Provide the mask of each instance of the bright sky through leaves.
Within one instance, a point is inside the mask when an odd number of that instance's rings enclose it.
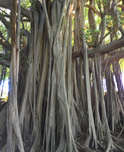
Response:
[[[3,88],[3,93],[2,98],[6,98],[4,97],[8,96],[9,87],[8,84],[8,79],[3,82],[2,80],[2,83],[0,85],[0,98],[1,96],[2,86]]]

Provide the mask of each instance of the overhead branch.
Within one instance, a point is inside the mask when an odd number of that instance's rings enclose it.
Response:
[[[7,66],[5,67],[10,67],[10,63],[6,60],[1,60],[0,58],[0,65]]]
[[[29,18],[30,21],[32,21],[32,16],[30,10],[27,10],[22,7],[21,8],[21,14],[28,18]]]
[[[124,38],[123,37],[117,40],[115,40],[111,42],[110,43],[105,45],[101,45],[91,50],[90,49],[88,53],[89,57],[95,56],[93,55],[97,54],[103,54],[108,53],[114,50],[118,49],[122,47],[124,47]]]
[[[123,58],[124,58],[124,50],[122,51],[117,52],[108,59],[104,60],[102,63],[103,66],[111,64],[116,61],[118,61]]]
[[[10,50],[11,50],[12,46],[11,45],[4,37],[0,31],[0,44],[4,47]]]
[[[10,60],[10,54],[6,54],[0,53],[0,60],[3,59],[1,60],[5,60],[9,62]]]
[[[0,13],[0,21],[2,21],[2,22],[8,30],[9,26],[10,28],[10,23],[5,19],[4,15]]]
[[[113,63],[117,61],[119,61],[119,60],[124,58],[124,48],[123,51],[121,51],[115,52],[115,54],[111,56],[106,59],[102,60],[102,63],[101,63],[103,67],[107,67],[105,66],[110,65]],[[89,65],[89,68],[93,67],[92,66],[91,62]]]
[[[92,57],[96,54],[105,54],[120,48],[124,47],[124,38],[120,38],[120,39],[113,41],[108,44],[104,45],[101,45],[91,50],[88,50],[88,56],[91,57]],[[84,51],[79,50],[81,51],[75,52],[72,53],[72,58],[75,59],[79,57],[81,57],[82,59],[83,55],[82,52]]]
[[[76,51],[72,53],[72,56],[73,60],[79,57],[83,58],[83,56],[82,51]]]
[[[122,35],[123,38],[124,36],[124,31],[121,25],[119,28],[119,29]]]
[[[7,8],[7,9],[11,9],[11,0],[0,0],[0,7]],[[21,14],[30,19],[31,20],[32,20],[31,13],[30,11],[25,9],[22,7],[21,8]]]
[[[122,5],[119,4],[116,6],[121,8],[124,9],[124,5]]]
[[[93,12],[97,14],[99,17],[100,15],[100,13],[94,6],[85,4],[84,6],[88,8],[93,10]]]
[[[8,58],[7,60],[7,57],[1,53],[0,54],[0,65],[2,65],[8,67],[10,66],[10,62]]]

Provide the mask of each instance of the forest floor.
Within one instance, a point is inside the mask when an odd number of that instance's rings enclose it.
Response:
[[[120,132],[121,133],[116,132],[114,133],[112,137],[113,137],[113,139],[114,143],[116,143],[120,148],[121,146],[122,150],[120,149],[116,149],[112,151],[115,152],[124,152],[124,125],[122,129]]]
[[[105,152],[105,150],[104,145],[99,144],[99,146],[97,150],[98,151],[94,150],[89,149],[91,148],[85,147],[85,143],[86,139],[85,137],[86,137],[83,133],[82,135],[78,135],[76,139],[77,143],[77,145],[79,152]],[[110,152],[124,152],[124,126],[123,129],[119,132],[117,132],[111,133],[114,145],[115,145],[115,144],[119,147],[114,149]]]

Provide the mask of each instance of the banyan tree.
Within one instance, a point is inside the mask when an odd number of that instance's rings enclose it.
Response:
[[[124,51],[124,0],[30,0],[0,0],[0,77],[1,83],[7,76],[9,79],[9,90],[8,101],[0,106],[0,152],[89,152],[97,152],[124,151],[124,90],[122,82],[123,63]]]

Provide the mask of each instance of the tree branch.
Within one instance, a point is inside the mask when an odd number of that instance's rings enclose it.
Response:
[[[121,8],[124,9],[124,5],[122,5],[119,4],[116,6]]]
[[[90,8],[88,9],[92,9],[94,13],[96,13],[99,17],[100,15],[100,13],[94,6],[85,4],[84,6]]]
[[[10,50],[11,50],[12,46],[11,45],[4,37],[0,31],[0,44],[6,48]]]
[[[7,67],[10,67],[10,63],[6,60],[1,60],[0,58],[0,65],[3,65]]]
[[[11,9],[11,1],[13,0],[0,0],[0,6],[8,9]],[[31,20],[32,20],[31,14],[30,11],[25,9],[21,7],[21,11],[22,15],[23,15]]]
[[[117,52],[108,59],[104,60],[102,63],[103,66],[107,64],[108,65],[123,58],[124,58],[124,50],[122,51]]]
[[[96,54],[103,54],[108,53],[114,50],[118,49],[122,47],[124,47],[124,38],[123,37],[119,39],[111,42],[108,44],[99,46],[91,50],[88,50],[88,56],[91,57],[92,57]],[[72,58],[75,59],[78,57],[81,57],[82,59],[83,55],[81,52],[84,52],[80,50],[81,51],[75,52],[72,53]]]
[[[114,50],[118,49],[122,47],[124,47],[124,38],[123,37],[117,40],[115,40],[111,42],[108,44],[96,47],[97,48],[88,51],[89,58],[90,57],[91,57],[95,55],[96,53],[99,54],[103,54],[108,53]]]
[[[0,13],[0,19],[7,29],[10,27],[10,23],[5,19],[4,15]]]
[[[0,53],[0,65],[3,65],[7,67],[10,67],[10,63],[9,56],[7,55],[3,55],[5,54]]]
[[[72,53],[72,56],[73,60],[79,57],[83,58],[83,56],[82,51],[76,51]]]

